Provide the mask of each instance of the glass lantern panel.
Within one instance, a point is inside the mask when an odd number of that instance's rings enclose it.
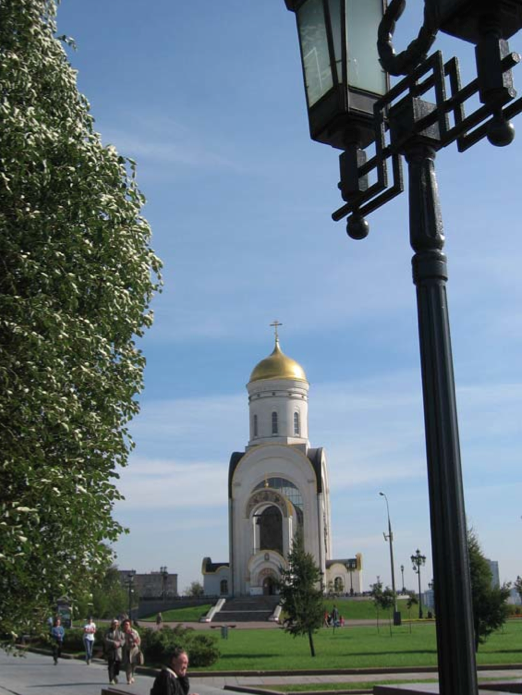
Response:
[[[343,83],[343,70],[342,66],[343,56],[343,43],[342,24],[341,3],[345,0],[328,0],[331,29],[332,29],[332,38],[334,49],[335,63],[337,74],[337,79],[339,84]]]
[[[381,95],[387,91],[386,76],[378,60],[377,39],[378,28],[383,15],[382,0],[346,0],[346,27],[348,62],[348,82],[349,86],[365,91]]]
[[[310,108],[333,87],[332,67],[330,61],[324,11],[322,0],[308,0],[297,10],[297,17],[308,105]]]

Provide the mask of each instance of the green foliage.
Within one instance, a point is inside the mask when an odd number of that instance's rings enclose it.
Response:
[[[90,572],[107,566],[110,559],[105,541],[114,542],[124,529],[111,517],[114,503],[122,497],[115,484],[119,466],[126,466],[132,443],[126,426],[139,409],[136,397],[142,387],[144,358],[133,341],[153,322],[149,304],[159,284],[160,262],[149,247],[151,230],[140,214],[144,199],[136,184],[134,163],[118,155],[114,147],[104,146],[94,129],[87,99],[77,91],[75,74],[55,33],[55,0],[2,0],[0,7],[0,243],[0,467],[0,638],[40,628],[59,596],[66,595],[74,604],[83,591]]]
[[[374,605],[377,611],[382,610],[388,613],[390,635],[392,634],[391,623],[391,611],[394,606],[395,600],[395,593],[389,587],[383,588],[382,582],[379,581],[371,586],[371,594]]]
[[[469,556],[475,638],[475,647],[477,651],[480,644],[485,642],[491,633],[499,629],[506,621],[508,614],[507,599],[509,595],[509,586],[492,587],[492,574],[488,563],[482,552],[476,533],[471,528],[468,532],[468,548]]]
[[[125,612],[128,607],[128,592],[121,584],[119,572],[117,566],[111,565],[106,571],[98,574],[93,578],[92,587],[92,599],[93,603],[92,612],[97,619],[102,618],[111,619]]]
[[[204,595],[204,588],[202,584],[198,581],[192,581],[189,587],[186,588],[184,592],[185,596],[194,597],[199,597]]]
[[[286,631],[295,636],[308,635],[311,655],[316,656],[313,641],[313,634],[323,625],[324,617],[322,575],[313,557],[310,553],[305,552],[302,536],[298,534],[295,538],[292,548],[288,556],[288,568],[281,571],[281,579],[279,587],[282,609],[286,617],[284,625]]]
[[[73,653],[83,652],[85,648],[83,641],[83,628],[73,628],[65,630],[64,643],[64,649],[66,652]],[[95,644],[100,644],[100,638],[99,634],[95,634]]]
[[[140,632],[142,639],[142,647],[147,663],[168,664],[175,647],[182,647],[189,655],[191,668],[198,667],[209,667],[218,660],[220,654],[217,644],[217,637],[204,632],[197,632],[191,628],[186,628],[179,626],[172,628],[165,626],[160,630],[154,630],[146,629]]]
[[[522,601],[522,577],[518,575],[514,583],[514,586],[518,593]]]

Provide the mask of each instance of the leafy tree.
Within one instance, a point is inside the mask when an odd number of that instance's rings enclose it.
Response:
[[[408,591],[408,598],[406,604],[408,611],[409,616],[409,620],[410,634],[412,631],[412,624],[411,613],[413,606],[418,605],[418,599],[414,591]]]
[[[1,0],[0,15],[0,289],[0,640],[41,625],[59,596],[66,594],[74,603],[88,582],[89,573],[108,565],[110,552],[103,541],[114,542],[124,529],[112,518],[113,503],[122,498],[115,484],[120,466],[126,466],[132,444],[126,425],[139,409],[136,397],[142,387],[144,359],[134,342],[152,322],[149,304],[159,284],[160,262],[149,247],[151,231],[140,213],[144,200],[136,184],[134,163],[118,155],[114,147],[104,146],[94,129],[87,99],[77,90],[75,73],[55,32],[55,0]]]
[[[281,570],[281,578],[279,586],[281,605],[286,617],[284,624],[284,629],[295,637],[308,635],[311,657],[315,656],[313,634],[323,625],[324,619],[323,591],[322,574],[314,559],[313,554],[305,552],[303,539],[301,534],[297,534],[294,540],[292,548],[288,555],[288,567]]]
[[[519,595],[519,596],[522,601],[522,577],[518,575],[514,583],[514,587]]]
[[[117,566],[111,565],[107,570],[94,578],[93,582],[92,591],[93,615],[97,618],[105,618],[109,619],[126,612],[128,605],[128,593],[121,583],[119,572]]]
[[[509,595],[509,586],[496,587],[492,586],[492,573],[488,563],[481,549],[476,533],[471,528],[468,532],[468,546],[472,596],[475,639],[475,649],[478,650],[479,644],[484,643],[490,634],[500,628],[506,620],[508,615],[507,599]]]
[[[193,581],[190,585],[185,591],[185,595],[191,597],[200,597],[204,595],[204,588],[202,584],[198,581]]]
[[[395,595],[392,589],[387,586],[384,590],[382,583],[380,580],[371,586],[371,596],[377,612],[377,625],[379,630],[379,609],[387,612],[389,621],[390,635],[392,635],[391,620],[391,610],[395,604]]]

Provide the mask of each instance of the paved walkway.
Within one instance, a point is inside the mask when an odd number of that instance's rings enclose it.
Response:
[[[89,667],[82,661],[74,659],[62,659],[57,666],[53,665],[52,658],[47,655],[28,653],[23,656],[10,655],[0,650],[0,695],[86,695],[101,695],[102,689],[108,688],[107,668],[105,662],[96,659]],[[290,675],[222,676],[216,675],[191,677],[191,690],[200,695],[223,695],[222,690],[225,686],[231,689],[236,688],[263,686],[276,688],[277,684],[306,683],[317,683],[317,690],[321,690],[321,684],[326,683],[362,682],[370,680],[423,680],[436,677],[436,673],[409,673],[393,674],[381,672],[372,674],[312,675]],[[136,683],[131,686],[124,684],[116,687],[112,686],[111,690],[130,695],[149,695],[154,676],[140,673],[136,678]],[[507,671],[503,669],[480,672],[480,677],[502,680],[507,677],[512,678],[522,678],[522,668]]]

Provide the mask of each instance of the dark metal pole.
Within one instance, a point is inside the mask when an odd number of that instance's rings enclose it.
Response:
[[[384,497],[387,509],[388,525],[388,537],[390,552],[391,576],[394,607],[394,625],[401,625],[401,616],[398,610],[397,603],[397,598],[395,580],[394,562],[393,545],[393,534],[387,496],[382,492],[378,493]],[[383,535],[386,541],[386,534]]]
[[[440,695],[476,695],[478,691],[476,673],[470,580],[455,391],[446,289],[447,275],[446,258],[443,253],[444,237],[434,162],[436,154],[434,149],[418,138],[405,151],[409,169],[410,240],[415,254],[412,260],[414,282],[417,289],[418,317],[424,408],[435,592]]]
[[[418,585],[419,605],[419,619],[423,618],[422,600],[421,585],[421,572],[420,565],[417,566],[418,581]]]

